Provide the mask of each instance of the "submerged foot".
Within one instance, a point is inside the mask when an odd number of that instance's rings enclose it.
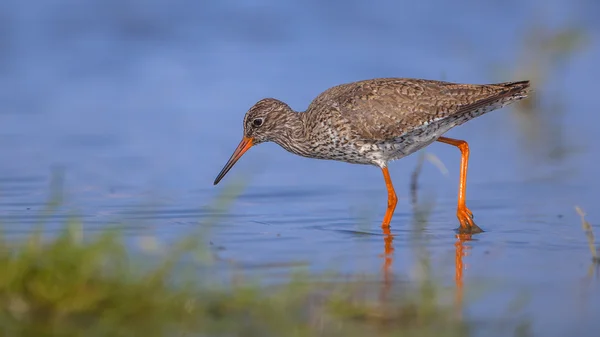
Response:
[[[459,206],[457,210],[457,217],[461,226],[456,230],[461,234],[475,234],[485,232],[478,226],[477,226],[473,220],[473,215],[471,211],[465,206]]]

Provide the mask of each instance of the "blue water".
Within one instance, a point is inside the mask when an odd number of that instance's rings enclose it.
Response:
[[[338,83],[377,77],[414,77],[476,83],[522,80],[533,65],[544,67],[546,61],[558,59],[535,85],[540,115],[529,119],[513,106],[483,116],[449,132],[446,136],[468,140],[471,150],[467,203],[484,232],[466,243],[463,275],[466,292],[490,280],[497,286],[493,292],[469,304],[465,311],[474,319],[485,321],[509,310],[508,302],[526,292],[530,297],[524,313],[534,319],[533,330],[543,336],[590,335],[599,329],[600,291],[598,276],[587,277],[591,257],[574,206],[582,206],[592,224],[600,224],[600,183],[597,177],[600,149],[595,137],[598,123],[597,98],[600,50],[599,2],[590,0],[470,1],[328,1],[283,2],[279,1],[77,1],[59,0],[40,2],[22,0],[0,2],[0,219],[8,234],[25,235],[37,222],[48,198],[52,171],[64,172],[64,204],[52,220],[57,224],[74,212],[80,214],[90,232],[115,222],[128,226],[132,239],[150,232],[168,240],[193,233],[210,214],[211,201],[229,184],[241,178],[250,180],[224,219],[211,229],[210,238],[221,257],[249,270],[263,270],[275,279],[299,263],[312,269],[362,273],[387,273],[397,278],[415,272],[415,245],[427,251],[435,262],[435,273],[453,286],[455,275],[455,211],[460,155],[457,149],[437,142],[424,151],[437,156],[449,171],[446,175],[427,161],[419,178],[419,201],[434,203],[427,226],[418,239],[408,184],[420,154],[392,163],[390,169],[399,199],[392,226],[394,252],[388,270],[384,271],[384,242],[380,227],[388,197],[378,168],[296,157],[271,143],[252,148],[216,188],[213,180],[241,138],[243,113],[262,97],[276,97],[303,111],[318,93]],[[572,28],[583,34],[581,47],[562,58],[552,51],[539,53],[527,64],[521,56],[541,39],[525,40],[535,28],[549,35]]]

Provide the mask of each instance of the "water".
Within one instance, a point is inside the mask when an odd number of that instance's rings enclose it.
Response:
[[[259,270],[276,279],[300,264],[315,270],[387,274],[397,278],[414,272],[417,249],[425,249],[435,262],[437,275],[454,284],[456,255],[461,257],[466,292],[491,279],[495,290],[467,306],[467,314],[483,321],[509,310],[510,300],[529,294],[525,313],[534,318],[534,331],[547,336],[560,336],[567,332],[589,335],[600,327],[595,319],[600,311],[598,277],[587,277],[590,255],[574,205],[584,208],[592,225],[600,222],[597,206],[600,188],[596,175],[600,150],[594,133],[599,120],[596,107],[600,27],[594,17],[600,8],[595,1],[568,1],[472,2],[309,2],[285,3],[270,0],[237,2],[88,1],[84,4],[58,0],[42,3],[9,1],[0,3],[0,218],[9,235],[26,235],[37,222],[48,197],[52,171],[64,172],[65,203],[51,221],[56,227],[73,212],[80,214],[90,232],[116,222],[127,224],[131,239],[152,233],[167,241],[193,232],[209,214],[208,207],[223,187],[211,183],[241,138],[242,116],[256,100],[268,96],[282,99],[298,110],[304,110],[315,95],[334,84],[375,77],[414,77],[478,83],[519,80],[520,57],[527,34],[541,27],[550,35],[572,26],[585,34],[584,46],[553,65],[542,82],[535,83],[542,111],[539,118],[525,119],[513,108],[500,109],[451,131],[446,136],[470,141],[471,153],[467,201],[484,233],[455,246],[456,194],[460,156],[458,149],[437,143],[425,149],[445,163],[447,175],[427,161],[419,179],[421,204],[434,203],[425,231],[418,237],[410,201],[409,179],[419,157],[418,153],[390,165],[399,200],[391,228],[394,235],[392,262],[385,268],[384,241],[379,225],[385,211],[386,191],[378,168],[295,157],[272,143],[251,149],[223,181],[224,186],[242,176],[251,180],[224,220],[212,229],[210,238],[220,257],[250,271]],[[543,65],[553,52],[537,55],[534,64]]]

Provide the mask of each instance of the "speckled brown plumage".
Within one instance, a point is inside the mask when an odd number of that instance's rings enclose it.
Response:
[[[466,177],[466,156],[468,160],[468,147],[465,142],[448,139],[441,136],[454,127],[474,118],[526,97],[529,90],[529,81],[513,82],[483,85],[461,84],[431,80],[396,78],[379,78],[338,85],[323,92],[315,98],[304,112],[296,112],[283,102],[270,98],[259,100],[246,114],[244,120],[244,140],[216,179],[215,184],[221,179],[245,151],[252,146],[264,142],[273,141],[288,151],[305,157],[343,161],[351,163],[375,165],[383,169],[386,175],[388,163],[413,153],[437,140],[460,147],[465,161],[461,167],[461,184]],[[385,177],[388,188],[388,214],[395,195],[388,176]],[[474,222],[462,219],[461,227],[474,227]]]

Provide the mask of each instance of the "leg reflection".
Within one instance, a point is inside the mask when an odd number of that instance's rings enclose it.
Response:
[[[457,307],[457,312],[461,313],[462,311],[464,294],[463,291],[463,274],[465,267],[463,257],[467,256],[468,251],[471,247],[465,244],[467,242],[472,240],[472,234],[457,234],[457,240],[455,244],[455,272],[456,292],[455,303]]]
[[[384,261],[382,270],[383,274],[383,283],[382,290],[380,296],[381,300],[385,302],[388,298],[388,295],[392,285],[393,281],[392,272],[391,268],[393,261],[393,254],[392,254],[394,250],[393,245],[393,237],[389,227],[383,227],[384,241],[384,253],[383,257]]]

